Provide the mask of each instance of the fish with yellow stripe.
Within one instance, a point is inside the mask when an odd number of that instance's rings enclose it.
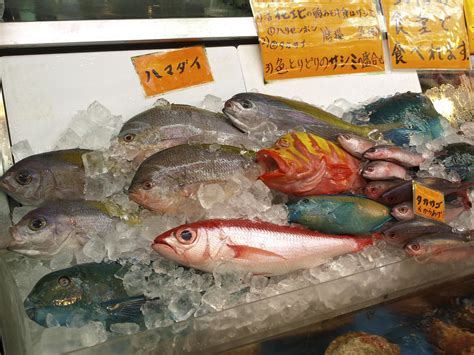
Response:
[[[259,178],[269,187],[290,195],[304,196],[350,192],[356,192],[365,185],[365,180],[359,175],[360,161],[330,141],[310,133],[302,132],[292,132],[281,137],[272,148],[260,150],[257,154],[257,161],[265,171]]]

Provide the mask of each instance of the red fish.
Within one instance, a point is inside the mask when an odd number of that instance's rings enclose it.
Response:
[[[303,196],[326,194],[334,194],[346,192],[354,192],[365,186],[365,180],[359,175],[360,161],[333,143],[315,135],[304,132],[294,132],[281,137],[272,148],[260,150],[257,154],[257,161],[263,166],[266,172],[259,177],[268,187],[290,195]]]
[[[301,227],[282,226],[265,222],[238,219],[222,220],[216,219],[187,224],[172,229],[156,237],[152,248],[161,255],[180,264],[212,273],[220,264],[226,264],[237,270],[241,270],[261,275],[279,275],[301,269],[311,268],[324,263],[333,258],[340,255],[357,252],[372,244],[378,234],[362,237],[326,234],[305,229]]]

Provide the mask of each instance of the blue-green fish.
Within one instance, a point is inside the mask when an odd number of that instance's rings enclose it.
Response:
[[[125,291],[122,280],[116,276],[122,267],[119,263],[88,263],[49,273],[40,279],[24,302],[24,307],[27,315],[34,321],[43,326],[48,326],[47,319],[54,319],[60,326],[70,326],[73,321],[103,321],[107,327],[114,323],[132,322],[143,325],[143,318],[140,307],[147,301],[143,295],[131,297]]]
[[[458,174],[462,181],[474,182],[474,145],[467,143],[454,143],[456,144],[451,144],[445,147],[440,151],[435,153],[436,161],[441,162],[448,172],[455,172]]]
[[[312,197],[305,198],[293,203],[288,203],[289,215],[289,221],[300,224],[311,229],[326,233],[335,234],[350,234],[354,235],[371,233],[377,230],[384,224],[392,219],[389,208],[377,202],[370,199],[358,196],[338,195],[321,195]]]
[[[358,125],[373,125],[403,123],[403,128],[396,128],[384,132],[384,138],[392,142],[397,145],[409,144],[410,136],[416,133],[434,139],[440,137],[443,133],[443,127],[442,122],[449,124],[447,120],[440,114],[436,110],[429,98],[422,94],[407,92],[389,97],[380,99],[363,107],[362,109],[352,112],[353,117],[352,123]]]

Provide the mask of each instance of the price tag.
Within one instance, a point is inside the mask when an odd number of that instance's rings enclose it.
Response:
[[[392,67],[396,69],[470,69],[469,43],[463,13],[463,0],[382,0],[387,25]]]
[[[465,0],[464,3],[465,18],[466,18],[468,33],[471,52],[474,51],[474,0]]]
[[[264,77],[265,81],[281,79],[327,75],[384,71],[384,60],[382,39],[375,6],[373,0],[312,0],[291,1],[287,0],[251,0],[252,8],[257,26],[264,70]]]
[[[415,214],[425,218],[432,219],[438,221],[445,222],[445,210],[444,193],[434,190],[414,181],[413,182],[413,206]]]
[[[204,47],[198,46],[170,51],[155,53],[133,57],[132,61],[146,95],[147,96],[152,96],[174,90],[214,81],[212,75]]]

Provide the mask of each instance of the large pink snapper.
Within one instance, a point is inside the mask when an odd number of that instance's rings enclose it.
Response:
[[[342,235],[331,235],[309,230],[299,227],[282,226],[265,222],[236,219],[223,220],[216,219],[187,224],[172,229],[156,237],[152,248],[161,255],[180,264],[212,273],[220,264],[225,264],[239,270],[248,271],[254,274],[271,276],[285,274],[296,270],[311,268],[324,263],[334,257],[349,253],[357,252],[374,243],[374,236],[358,237]]]

